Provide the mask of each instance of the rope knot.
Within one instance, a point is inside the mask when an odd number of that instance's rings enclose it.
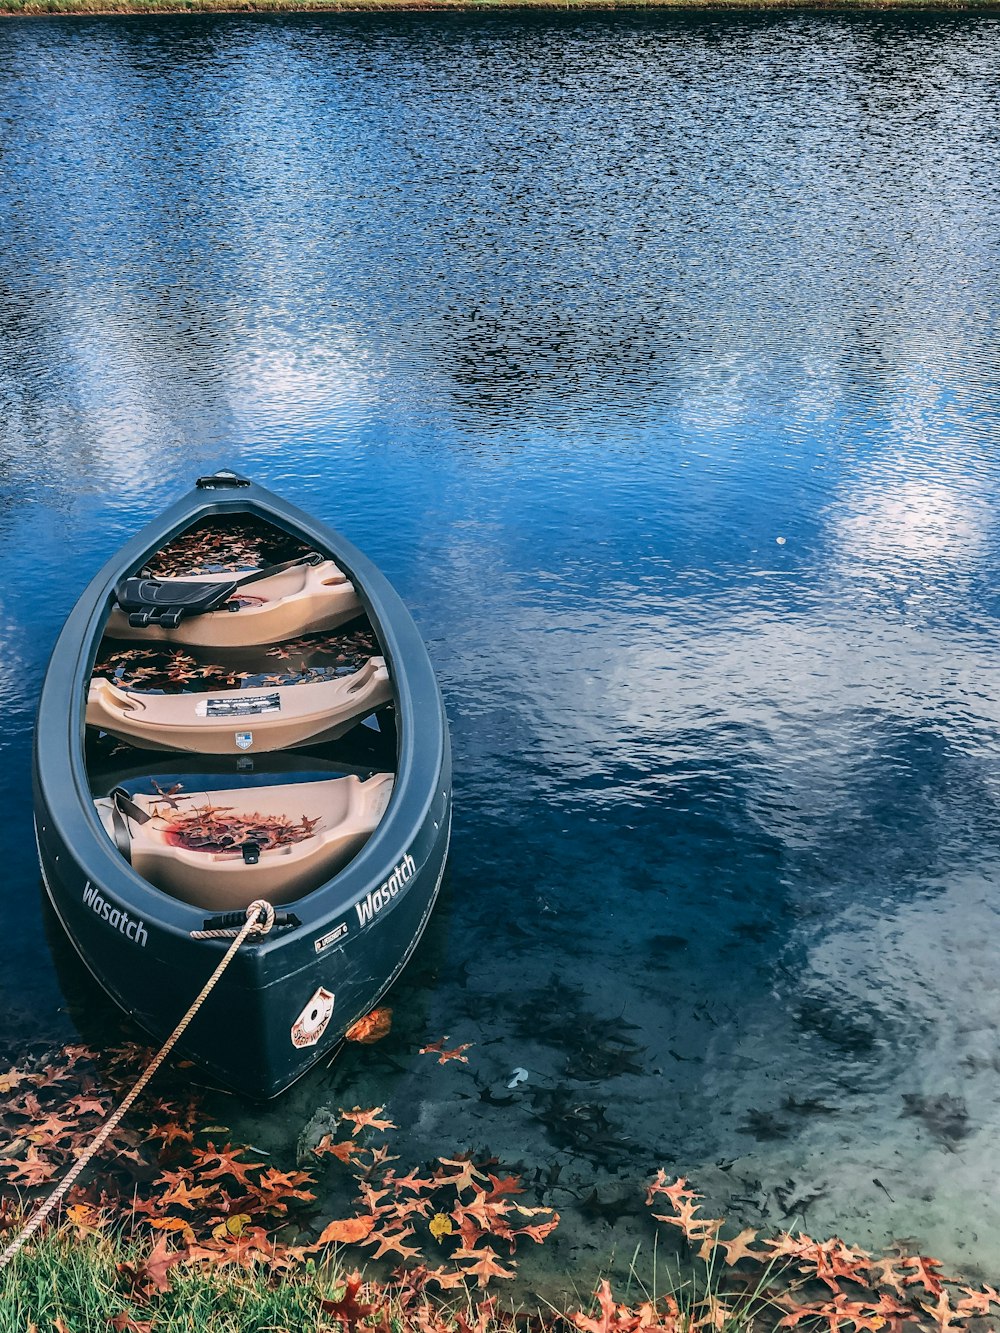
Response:
[[[275,909],[267,900],[256,900],[247,907],[247,919],[249,923],[253,917],[251,932],[257,934],[268,934],[275,922]]]

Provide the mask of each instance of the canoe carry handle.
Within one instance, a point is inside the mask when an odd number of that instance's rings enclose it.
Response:
[[[219,914],[205,919],[203,930],[189,932],[192,939],[231,938],[238,934],[246,919],[246,911],[233,911]],[[269,929],[295,928],[301,924],[300,920],[294,913],[278,911],[271,908],[272,919]]]
[[[226,469],[220,469],[217,473],[198,477],[195,485],[199,489],[215,489],[228,487],[237,488],[250,486],[250,480]]]

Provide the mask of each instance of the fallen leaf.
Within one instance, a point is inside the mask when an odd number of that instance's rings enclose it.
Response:
[[[750,1258],[759,1262],[763,1257],[760,1253],[753,1251],[750,1247],[758,1234],[756,1230],[748,1228],[743,1230],[732,1240],[716,1239],[716,1245],[725,1252],[725,1261],[728,1266],[733,1266],[742,1258]]]
[[[342,1118],[352,1121],[355,1125],[355,1129],[351,1132],[356,1136],[362,1128],[367,1127],[380,1130],[394,1129],[398,1127],[390,1120],[377,1118],[384,1109],[383,1105],[366,1110],[356,1107],[351,1112],[341,1111]]]
[[[350,1329],[375,1312],[377,1305],[358,1302],[357,1296],[362,1284],[361,1274],[356,1271],[346,1279],[343,1296],[337,1298],[320,1300],[320,1309]]]
[[[345,1040],[365,1044],[372,1044],[380,1040],[390,1032],[392,1024],[392,1009],[388,1007],[375,1009],[352,1025],[345,1033]]]
[[[505,1269],[496,1261],[495,1257],[491,1251],[484,1251],[479,1254],[477,1262],[463,1266],[462,1272],[467,1276],[476,1276],[479,1287],[486,1286],[492,1277],[512,1278],[516,1275],[514,1269]]]
[[[224,1240],[229,1236],[238,1237],[242,1235],[253,1219],[247,1214],[241,1212],[228,1217],[212,1230],[212,1235],[218,1240]]]
[[[371,1216],[362,1216],[352,1218],[336,1220],[328,1224],[316,1243],[317,1247],[335,1243],[355,1243],[365,1239],[370,1235],[375,1225],[375,1218]]]
[[[124,1311],[114,1315],[110,1321],[110,1328],[116,1333],[153,1333],[154,1324],[150,1320],[137,1321]]]

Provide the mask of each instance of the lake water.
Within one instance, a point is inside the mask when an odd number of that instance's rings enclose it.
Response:
[[[994,1280],[1000,1270],[1000,675],[997,671],[1000,178],[999,20],[956,16],[554,14],[12,20],[0,24],[0,777],[4,814],[4,1051],[74,1036],[45,936],[31,828],[29,747],[40,676],[63,617],[98,564],[204,470],[234,465],[340,528],[379,563],[411,606],[436,663],[451,719],[456,773],[454,841],[442,900],[415,961],[392,995],[396,1027],[381,1046],[350,1049],[271,1108],[218,1111],[254,1142],[287,1151],[318,1108],[384,1103],[401,1127],[395,1147],[409,1164],[471,1148],[520,1166],[564,1217],[530,1281],[584,1281],[613,1251],[652,1245],[641,1186],[657,1165],[685,1173],[741,1224],[792,1225],[878,1247],[898,1238]],[[440,1066],[417,1048],[447,1034],[469,1059]],[[593,1201],[621,1204],[615,1229]]]

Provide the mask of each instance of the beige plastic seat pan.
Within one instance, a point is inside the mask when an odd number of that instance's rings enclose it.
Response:
[[[244,747],[263,752],[338,739],[360,719],[391,700],[392,692],[387,668],[383,657],[372,657],[354,674],[325,681],[269,688],[161,695],[122,689],[101,676],[91,680],[86,711],[86,723],[146,749],[191,751],[207,754],[234,754]],[[236,745],[236,735],[251,733],[251,747]]]
[[[246,647],[280,642],[306,633],[330,630],[360,614],[362,607],[352,583],[333,561],[326,560],[317,565],[298,565],[247,586],[246,595],[262,602],[245,606],[234,612],[224,609],[184,618],[174,630],[155,625],[140,627],[130,626],[128,616],[116,607],[109,618],[105,633],[117,639],[156,641],[203,647]],[[197,582],[224,582],[234,577],[231,573],[196,575]],[[159,580],[168,587],[172,580]]]
[[[378,773],[365,780],[352,776],[305,783],[192,793],[171,797],[180,804],[176,811],[160,797],[136,795],[132,801],[152,817],[146,823],[122,814],[130,839],[132,864],[137,873],[162,890],[182,900],[214,912],[237,910],[262,897],[275,904],[292,902],[330,878],[353,857],[378,825],[392,795],[393,775]],[[305,818],[318,821],[312,835],[294,844],[261,850],[256,864],[247,864],[240,849],[224,852],[193,850],[171,844],[168,837],[172,821],[186,812],[208,807],[248,816],[284,816],[295,824]],[[114,839],[114,806],[108,797],[95,803],[108,835]]]

